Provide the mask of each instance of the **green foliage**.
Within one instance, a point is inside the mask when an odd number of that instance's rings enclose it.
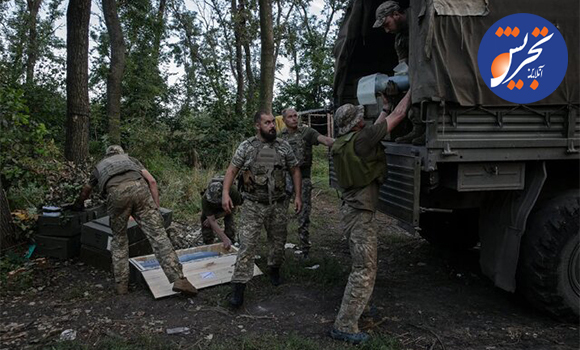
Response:
[[[9,251],[0,257],[0,296],[4,296],[12,292],[26,290],[32,285],[33,275],[33,271],[24,267],[24,266],[27,261],[22,255],[19,255],[13,251]]]
[[[35,175],[35,159],[46,154],[47,150],[44,144],[44,138],[47,132],[46,128],[43,123],[38,123],[32,120],[29,114],[29,110],[24,99],[24,91],[11,88],[4,85],[0,85],[0,124],[2,131],[0,138],[0,148],[2,151],[0,154],[0,166],[3,178],[7,182],[6,187],[10,187],[10,184],[17,182],[26,182],[34,179]]]

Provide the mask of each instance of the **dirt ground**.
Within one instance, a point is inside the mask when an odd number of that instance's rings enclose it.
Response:
[[[139,348],[230,349],[334,349],[351,347],[334,341],[327,336],[338,309],[350,266],[348,247],[339,230],[339,201],[334,194],[315,191],[312,231],[313,248],[310,259],[303,261],[291,250],[287,250],[287,260],[283,269],[285,284],[272,288],[266,276],[257,277],[247,287],[245,308],[234,312],[226,308],[230,285],[203,289],[195,298],[173,297],[155,301],[149,291],[141,286],[133,286],[128,296],[115,296],[111,273],[95,269],[76,260],[60,262],[56,260],[40,259],[31,264],[31,286],[19,291],[15,286],[4,286],[0,303],[1,322],[0,339],[1,349],[40,348],[124,348],[103,345],[106,340],[111,344],[140,343]],[[578,324],[562,323],[534,310],[518,296],[498,290],[479,271],[477,250],[460,254],[440,251],[421,239],[404,234],[387,216],[377,215],[380,228],[379,271],[372,301],[378,312],[373,321],[360,322],[373,335],[374,341],[362,348],[378,349],[579,349]],[[59,341],[62,331],[70,329],[76,332],[76,340],[72,342]],[[289,242],[297,242],[295,222],[290,224]],[[186,326],[190,331],[169,335],[166,330]],[[265,268],[265,258],[257,260],[259,268]],[[260,255],[266,257],[266,250],[261,250]],[[317,269],[306,269],[318,265]]]

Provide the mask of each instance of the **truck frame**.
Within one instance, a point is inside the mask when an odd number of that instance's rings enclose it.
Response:
[[[549,4],[539,1],[526,1],[526,11],[519,10],[524,2],[465,1],[475,5],[466,10],[457,7],[450,13],[445,12],[446,6],[454,6],[451,0],[418,1],[412,1],[407,11],[410,34],[409,72],[413,107],[426,125],[426,143],[421,146],[384,141],[388,171],[380,190],[379,210],[394,217],[410,232],[418,232],[431,243],[450,249],[470,249],[479,244],[481,269],[501,290],[521,292],[533,304],[557,316],[578,320],[580,293],[580,242],[579,238],[580,178],[580,137],[578,17],[580,4],[573,1],[562,1],[557,9],[551,9]],[[473,50],[487,29],[500,18],[519,12],[535,13],[553,22],[563,35],[569,51],[568,71],[562,84],[552,96],[533,104],[526,105],[509,103],[492,94],[479,76],[473,73]],[[355,1],[351,2],[344,17],[335,49],[336,65],[334,98],[335,108],[345,103],[356,103],[356,84],[361,77],[379,72],[389,74],[397,63],[392,36],[372,27],[375,9],[382,1]],[[365,106],[366,117],[372,120],[381,112],[381,100],[377,97],[377,104]],[[331,185],[336,186],[336,176],[331,165]],[[474,14],[472,9],[478,6],[484,11]],[[437,45],[444,42],[445,49],[436,50]]]

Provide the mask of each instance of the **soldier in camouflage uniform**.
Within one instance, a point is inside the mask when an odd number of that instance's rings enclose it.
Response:
[[[291,171],[295,192],[295,209],[298,213],[301,208],[301,178],[297,160],[289,144],[285,141],[276,138],[275,119],[269,112],[260,111],[253,117],[257,134],[253,137],[242,142],[238,147],[226,172],[223,188],[222,206],[227,214],[232,212],[234,205],[232,199],[229,194],[233,181],[241,170],[242,174],[244,204],[240,212],[239,249],[232,278],[233,294],[229,302],[232,307],[240,307],[243,303],[243,297],[246,284],[253,276],[254,268],[254,259],[262,226],[266,229],[269,246],[268,263],[270,277],[272,284],[276,285],[280,284],[280,268],[284,259],[284,249],[287,233],[287,212],[285,186],[286,172]]]
[[[386,1],[379,6],[376,11],[376,20],[372,28],[377,28],[382,27],[386,33],[395,33],[395,48],[398,58],[400,64],[404,63],[408,65],[409,49],[409,28],[407,15],[405,10],[401,8],[398,2],[392,1]],[[422,121],[418,110],[410,109],[408,116],[413,125],[413,130],[408,134],[394,140],[398,143],[411,143],[415,145],[421,145],[425,144],[425,125]]]
[[[106,152],[106,157],[97,164],[91,175],[89,183],[84,186],[79,197],[73,206],[80,209],[94,188],[97,188],[100,194],[107,199],[107,208],[110,219],[110,224],[113,234],[111,244],[112,260],[117,292],[125,295],[128,291],[129,272],[127,224],[129,217],[133,216],[147,237],[162,268],[171,284],[173,282],[173,290],[188,295],[198,294],[196,288],[184,277],[181,265],[163,227],[163,220],[159,210],[159,198],[156,181],[137,159],[127,156],[120,146],[109,146]]]
[[[302,179],[302,209],[298,214],[298,233],[300,241],[299,247],[305,258],[308,256],[311,245],[309,238],[309,231],[311,204],[312,183],[311,180],[312,156],[312,146],[322,143],[328,147],[332,146],[334,139],[320,134],[314,129],[310,127],[299,125],[298,115],[295,109],[288,108],[282,111],[283,120],[286,126],[280,134],[280,138],[286,141],[290,144],[299,163]],[[287,176],[287,191],[290,195],[293,191],[293,188],[290,176]]]
[[[201,217],[203,244],[212,244],[215,240],[216,233],[223,243],[225,249],[229,249],[231,245],[235,240],[235,225],[233,213],[227,215],[221,206],[223,187],[223,176],[216,176],[210,180],[210,182],[202,195],[202,212]],[[236,207],[242,204],[242,198],[236,187],[232,186],[230,189],[230,197],[233,203]],[[217,219],[223,217],[225,230],[218,226]]]
[[[409,96],[406,96],[389,116],[383,110],[373,126],[365,128],[364,107],[345,104],[336,110],[335,121],[338,131],[338,136],[331,150],[334,166],[341,191],[342,202],[341,213],[341,227],[349,243],[352,267],[342,301],[341,307],[330,335],[334,339],[357,343],[365,341],[369,338],[368,334],[359,331],[358,322],[372,294],[377,270],[377,233],[374,216],[378,199],[380,183],[386,173],[386,159],[381,140],[405,117],[409,104]]]

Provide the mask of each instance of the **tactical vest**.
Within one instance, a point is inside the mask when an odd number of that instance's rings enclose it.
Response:
[[[284,160],[277,150],[280,145],[280,141],[276,140],[270,144],[272,147],[266,147],[266,143],[261,142],[258,138],[254,137],[249,140],[254,149],[253,155],[248,167],[253,176],[254,185],[251,191],[245,191],[248,198],[257,201],[271,203],[285,197],[285,167]]]
[[[99,175],[98,182],[98,187],[101,194],[105,193],[107,183],[112,177],[131,171],[141,172],[140,167],[132,161],[127,155],[123,154],[117,154],[112,156],[105,158],[99,162],[96,166]]]
[[[356,153],[354,148],[355,142],[360,133],[357,132],[351,132],[338,138],[333,145],[332,150],[332,154],[334,166],[337,176],[339,185],[343,190],[347,190],[365,187],[375,180],[383,178],[386,172],[386,159],[384,151],[382,147],[378,146],[374,149],[372,154],[363,160]]]

